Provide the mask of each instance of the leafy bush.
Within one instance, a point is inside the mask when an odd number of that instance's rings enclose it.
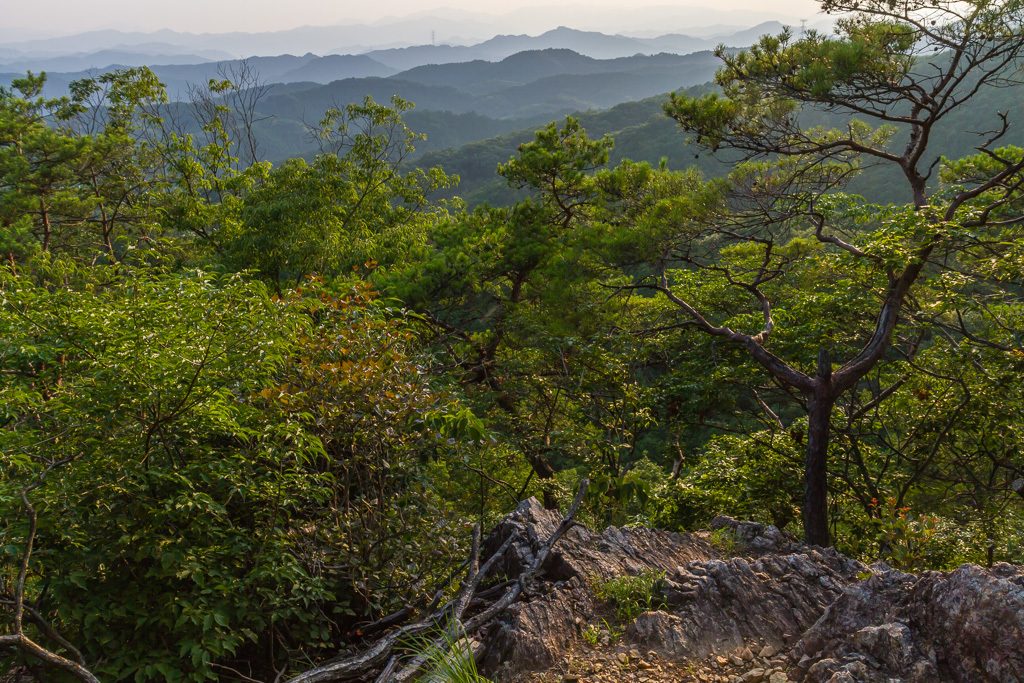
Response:
[[[678,480],[666,482],[655,490],[651,504],[653,525],[674,530],[694,530],[705,526],[717,515],[726,514],[739,518],[770,523],[782,528],[798,520],[802,475],[802,459],[790,434],[758,432],[746,438],[730,435],[713,437],[696,456],[685,464]]]
[[[282,661],[333,646],[356,621],[415,597],[463,553],[458,540],[465,533],[438,496],[432,496],[419,464],[425,451],[442,453],[449,439],[480,438],[475,419],[423,370],[427,361],[400,311],[392,311],[359,286],[335,297],[315,284],[285,299],[270,297],[262,283],[201,273],[175,275],[147,269],[95,268],[87,271],[55,262],[42,286],[5,271],[0,292],[0,421],[7,426],[0,432],[0,576],[14,575],[27,527],[18,493],[26,481],[56,459],[77,456],[34,492],[40,528],[29,578],[30,596],[55,628],[77,645],[101,677],[111,680],[205,680],[238,658],[279,670]]]
[[[744,543],[737,536],[733,530],[728,528],[720,528],[711,532],[708,538],[710,544],[728,557],[734,556],[743,551]]]
[[[906,571],[916,571],[931,567],[933,545],[932,540],[937,532],[938,518],[912,515],[909,507],[899,507],[895,498],[889,498],[883,503],[876,500],[872,501],[876,516],[874,520],[877,540],[882,557],[886,562],[895,568]]]

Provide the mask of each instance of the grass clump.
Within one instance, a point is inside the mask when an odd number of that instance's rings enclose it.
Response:
[[[413,639],[406,643],[412,658],[422,657],[425,661],[421,669],[423,675],[417,679],[420,683],[492,683],[479,673],[468,637],[454,637],[446,631],[441,631],[432,637],[428,636]]]
[[[736,535],[733,529],[723,527],[710,532],[708,539],[709,543],[726,557],[733,557],[741,554],[744,549],[744,543]]]
[[[645,571],[633,576],[616,577],[606,580],[594,579],[591,584],[592,590],[598,599],[609,603],[615,607],[617,619],[621,622],[631,622],[641,613],[663,607],[664,603],[657,595],[657,588],[664,577],[664,572]]]

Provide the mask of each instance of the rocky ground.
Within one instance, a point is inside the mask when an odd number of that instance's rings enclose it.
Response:
[[[774,527],[717,518],[710,532],[679,534],[641,529],[610,528],[598,533],[579,526],[565,535],[549,558],[543,580],[528,587],[527,595],[480,635],[482,669],[496,681],[699,681],[703,683],[780,683],[791,680],[809,683],[902,683],[973,682],[1024,683],[1024,568],[1001,564],[989,569],[966,565],[953,572],[900,573],[883,565],[868,566],[827,549],[806,546]],[[526,530],[530,543],[511,545],[498,571],[513,577],[531,560],[531,553],[559,522],[561,517],[528,500],[495,529],[487,545],[496,549],[513,529]],[[654,608],[623,624],[606,603],[595,596],[594,586],[613,577],[659,574]]]
[[[599,647],[567,657],[550,671],[525,675],[521,680],[534,681],[578,683],[605,681],[635,681],[639,683],[679,682],[710,683],[783,683],[791,680],[786,672],[791,665],[786,658],[777,656],[774,648],[768,645],[759,648],[753,642],[754,649],[744,647],[729,656],[714,655],[701,661],[679,662],[664,658],[653,650],[643,652],[627,644]]]

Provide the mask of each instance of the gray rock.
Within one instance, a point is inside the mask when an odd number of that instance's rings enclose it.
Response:
[[[950,573],[928,572],[913,576],[874,564],[871,579],[857,579],[867,567],[830,549],[805,546],[772,526],[717,517],[712,526],[730,530],[738,542],[727,557],[709,541],[708,533],[679,534],[637,528],[590,531],[580,526],[569,531],[549,555],[542,578],[482,633],[484,673],[499,672],[498,681],[552,668],[567,655],[587,649],[581,634],[592,625],[600,628],[599,603],[591,588],[593,582],[650,571],[665,575],[656,590],[666,609],[642,613],[632,624],[613,624],[617,630],[625,626],[621,649],[631,650],[630,665],[645,651],[648,659],[669,662],[706,662],[707,680],[729,680],[730,675],[749,683],[780,683],[794,678],[809,683],[1024,683],[1024,568],[1003,564],[987,570],[969,564]],[[562,519],[531,498],[498,526],[485,544],[484,555],[498,547],[515,528],[525,533],[526,542],[514,543],[494,569],[496,576],[517,576]],[[759,662],[749,649],[756,642]]]
[[[743,652],[749,642],[764,642],[778,652],[786,646],[784,635],[805,632],[865,567],[840,555],[803,546],[774,527],[718,517],[713,526],[732,529],[745,556],[724,558],[702,533],[678,534],[639,528],[619,529],[612,526],[599,533],[578,526],[566,534],[554,549],[545,566],[547,584],[509,610],[487,632],[484,670],[496,670],[501,663],[510,661],[512,674],[543,670],[554,665],[566,654],[583,647],[577,620],[592,623],[598,604],[590,588],[591,582],[652,571],[666,574],[658,593],[669,609],[644,613],[625,629],[624,642],[675,660],[704,659],[710,655]],[[561,518],[532,499],[525,502],[494,531],[484,548],[497,548],[514,528],[525,528],[530,542],[513,547],[497,571],[515,577]]]
[[[994,681],[998,683],[1024,681],[1024,569],[1003,564],[987,569],[967,564],[950,573],[926,572],[914,576],[876,565],[873,577],[849,587],[795,647],[795,653],[809,661],[807,683],[837,683],[849,677],[858,682],[898,680],[914,683]]]

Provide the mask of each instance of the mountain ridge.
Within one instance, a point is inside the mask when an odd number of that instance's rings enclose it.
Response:
[[[776,21],[713,37],[701,37],[680,33],[670,33],[648,38],[589,31],[562,26],[536,35],[504,33],[470,45],[412,43],[392,38],[377,47],[351,44],[344,45],[334,37],[335,27],[306,27],[285,32],[261,34],[180,34],[166,30],[145,34],[109,30],[88,32],[64,39],[48,39],[18,43],[0,43],[0,57],[10,65],[3,71],[44,70],[69,73],[118,65],[154,65],[157,58],[169,64],[182,65],[183,61],[172,56],[178,54],[197,54],[197,62],[221,60],[233,55],[249,55],[248,60],[307,53],[321,57],[335,55],[365,55],[391,68],[401,71],[428,64],[463,62],[476,60],[497,61],[526,50],[565,48],[596,59],[607,59],[665,52],[683,55],[711,49],[721,42],[733,48],[751,45],[760,35],[782,31],[783,24]],[[240,50],[241,45],[231,43],[239,35],[260,38],[260,49]],[[112,50],[140,56],[103,61],[102,55]],[[290,38],[303,38],[301,52],[287,49]],[[217,49],[203,48],[203,41],[217,39]]]

